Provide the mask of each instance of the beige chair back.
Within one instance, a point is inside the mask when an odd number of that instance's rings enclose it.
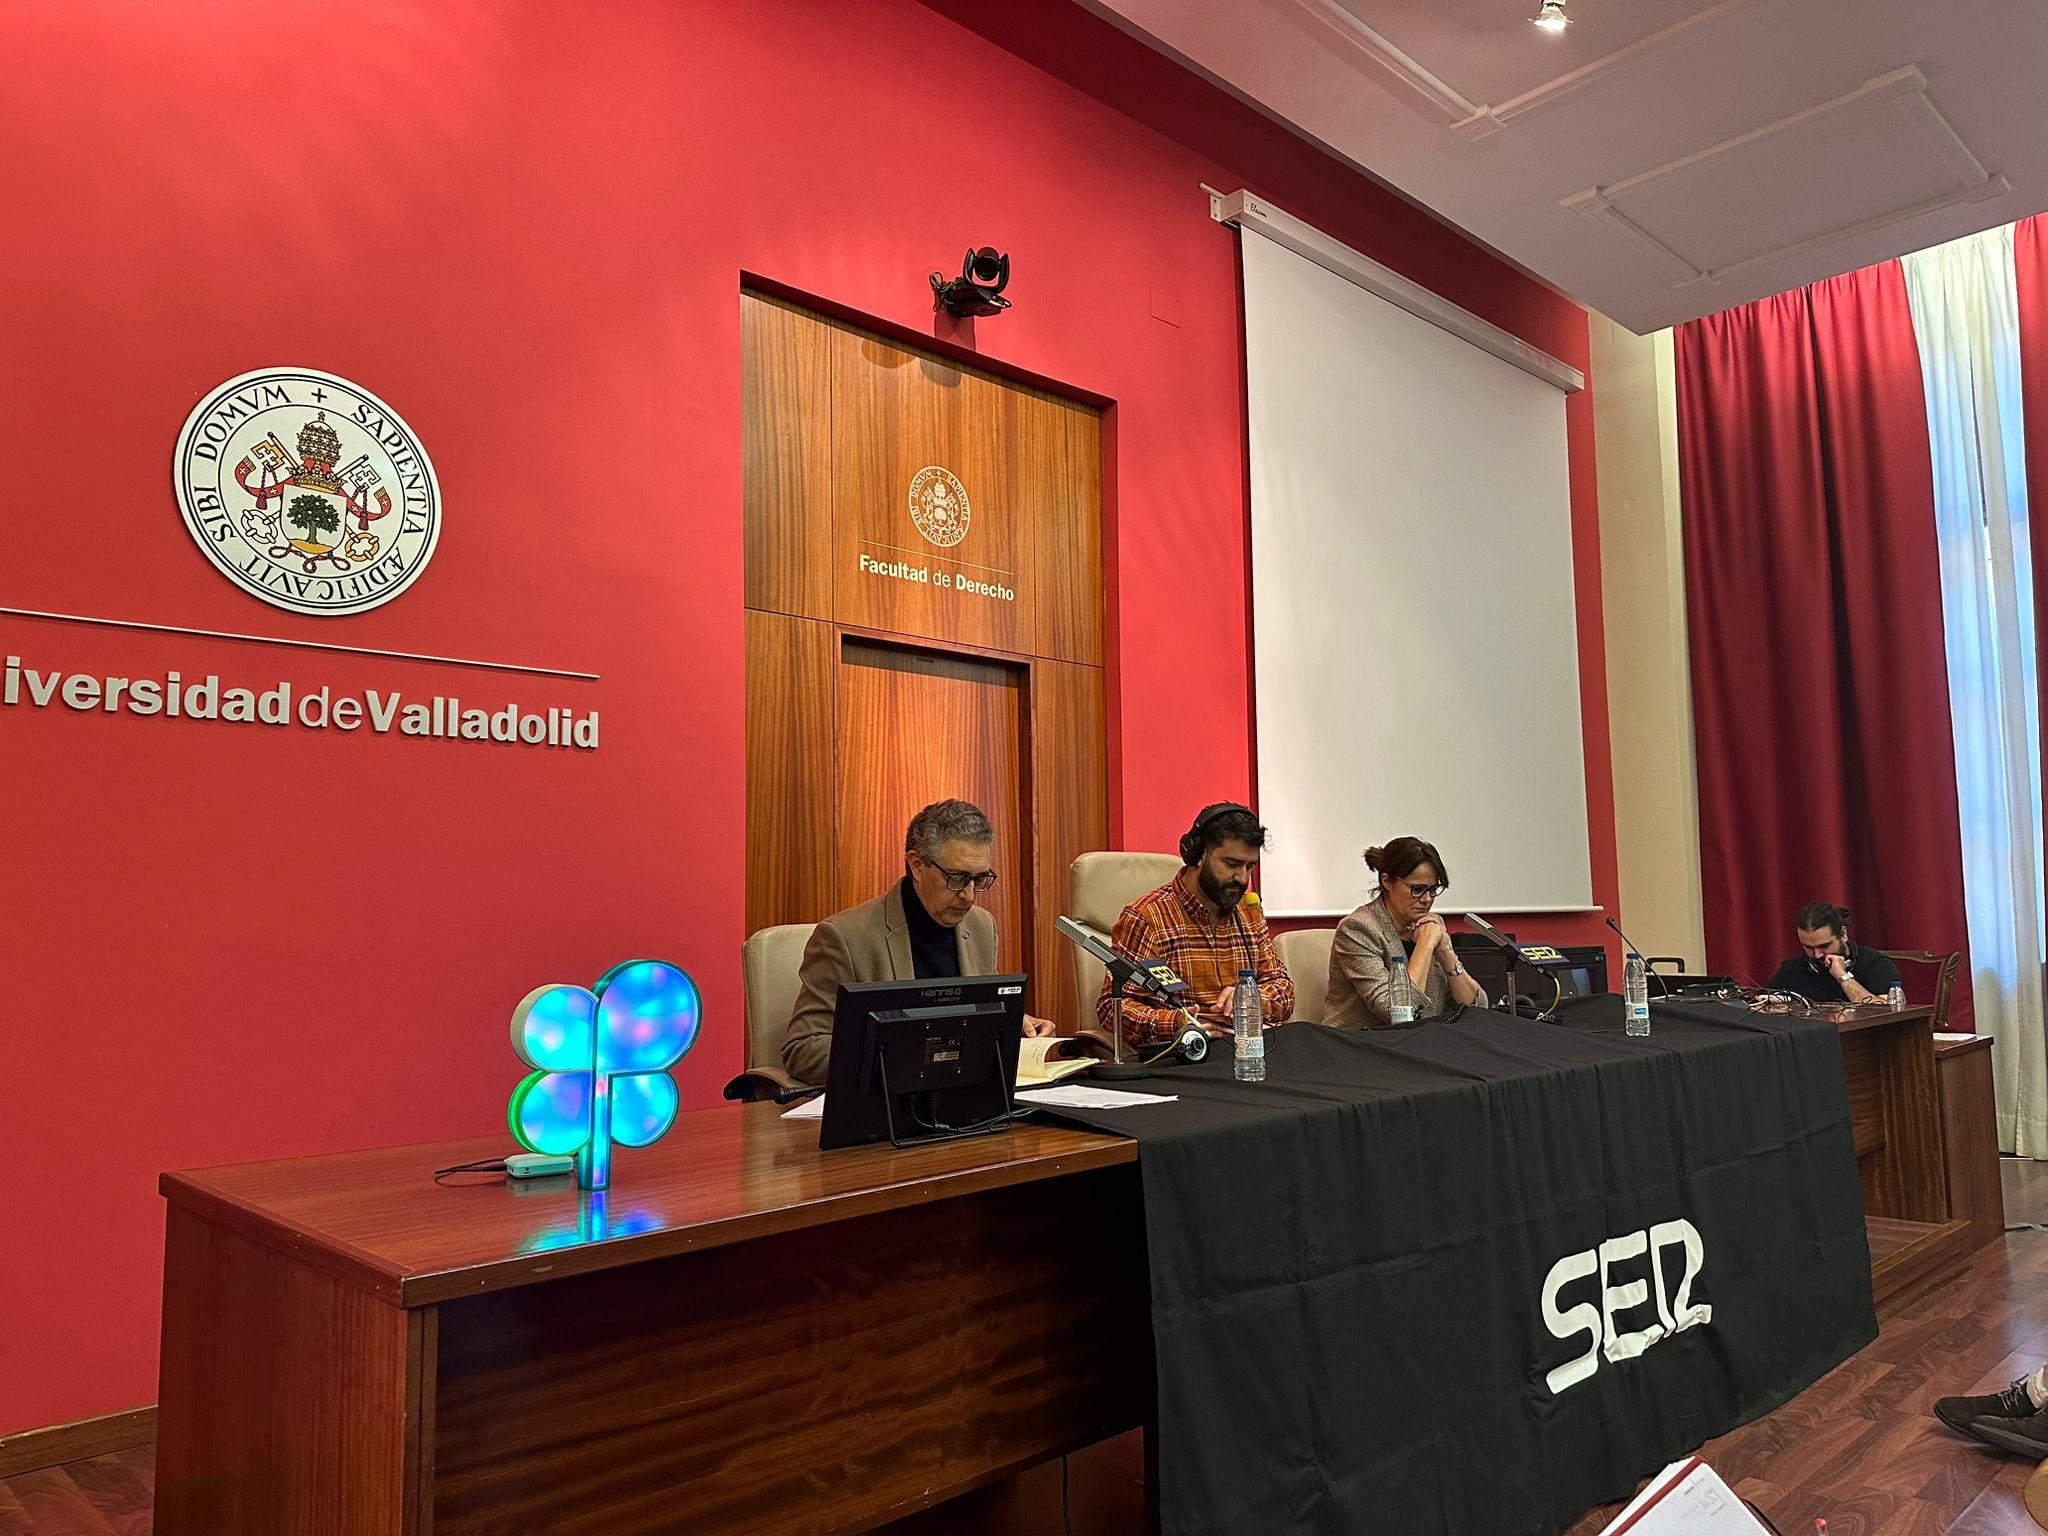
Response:
[[[1293,1019],[1321,1023],[1325,1008],[1331,952],[1336,930],[1332,928],[1315,928],[1276,934],[1273,941],[1277,955],[1292,979],[1295,995]]]
[[[1127,904],[1170,881],[1182,866],[1175,855],[1137,852],[1110,851],[1082,853],[1070,865],[1067,915],[1106,940]],[[1078,1027],[1094,1027],[1096,1000],[1103,984],[1104,968],[1076,946],[1073,953]]]
[[[799,923],[767,927],[752,934],[743,942],[742,961],[746,1019],[747,1065],[781,1067],[781,1046],[797,998],[802,958],[816,923]]]

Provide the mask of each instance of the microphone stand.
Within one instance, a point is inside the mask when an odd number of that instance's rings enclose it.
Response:
[[[1644,953],[1637,948],[1619,926],[1618,922],[1611,915],[1605,918],[1605,924],[1620,937],[1624,945],[1624,979],[1626,971],[1626,959],[1631,954],[1640,956]],[[1650,974],[1646,958],[1645,963],[1646,983]],[[1669,996],[1660,986],[1658,996]]]
[[[1127,1081],[1146,1078],[1152,1075],[1148,1067],[1139,1062],[1127,1062],[1124,1058],[1122,1038],[1124,1017],[1131,977],[1125,974],[1118,982],[1113,1046],[1115,1058],[1113,1062],[1096,1062],[1089,1070],[1090,1079],[1106,1081]]]

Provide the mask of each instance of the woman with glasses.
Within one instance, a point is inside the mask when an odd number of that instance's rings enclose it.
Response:
[[[1417,1021],[1441,1016],[1454,1006],[1487,1006],[1486,994],[1458,959],[1445,923],[1433,913],[1435,899],[1450,885],[1446,866],[1434,845],[1414,837],[1402,837],[1365,851],[1364,860],[1378,878],[1378,892],[1339,924],[1332,946],[1324,1024],[1343,1029],[1384,1028],[1393,1021],[1397,970],[1404,970]]]

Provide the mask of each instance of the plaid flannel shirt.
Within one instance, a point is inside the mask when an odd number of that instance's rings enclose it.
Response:
[[[1274,948],[1259,903],[1250,895],[1220,921],[1211,917],[1197,890],[1193,870],[1183,869],[1172,881],[1125,907],[1115,926],[1111,942],[1119,954],[1137,960],[1164,960],[1189,986],[1184,1000],[1189,1008],[1213,1005],[1236,980],[1239,969],[1251,968],[1257,977],[1264,1019],[1270,1024],[1287,1021],[1294,1005],[1294,986]],[[1179,1012],[1139,996],[1131,995],[1124,1003],[1123,1024],[1126,1040],[1139,1045],[1163,1043],[1183,1025]],[[1106,1032],[1116,1027],[1118,997],[1107,976],[1097,1002],[1097,1025]]]

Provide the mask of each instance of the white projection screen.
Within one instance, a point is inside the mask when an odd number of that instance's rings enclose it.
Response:
[[[1267,909],[1277,916],[1345,914],[1370,894],[1362,850],[1408,833],[1436,843],[1454,880],[1441,909],[1505,913],[1592,907],[1563,391],[1246,228],[1242,240],[1249,421],[1258,799],[1273,836],[1260,872]]]

